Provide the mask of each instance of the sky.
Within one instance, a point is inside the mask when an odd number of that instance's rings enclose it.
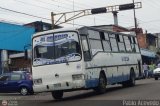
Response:
[[[35,21],[41,21],[51,23],[51,12],[58,13],[74,11],[79,10],[89,9],[103,7],[131,3],[134,1],[130,0],[0,0],[0,21],[5,21],[14,23],[19,24],[24,24],[29,23]],[[160,0],[135,0],[135,2],[142,2],[142,8],[138,9],[136,9],[136,15],[138,26],[139,28],[143,28],[144,32],[146,31],[149,33],[160,33],[160,15],[158,11],[160,11]],[[106,13],[102,14],[99,14],[95,15],[85,16],[70,22],[67,24],[63,24],[60,26],[68,27],[86,25],[84,26],[103,25],[107,25],[114,24],[113,14],[111,13]],[[123,11],[118,12],[118,24],[121,26],[128,28],[133,28],[134,26],[134,19],[133,10],[127,10]],[[39,17],[43,17],[41,18],[37,18],[25,15],[20,14],[2,9],[3,8],[8,9],[28,14],[33,15]],[[72,24],[74,23],[75,25]]]

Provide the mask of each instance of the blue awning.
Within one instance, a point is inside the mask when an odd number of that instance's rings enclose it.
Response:
[[[156,56],[155,52],[151,51],[147,49],[142,49],[141,47],[140,52],[141,50],[141,55],[146,56],[152,58],[156,58]]]
[[[30,28],[25,26],[20,25],[16,25],[7,23],[0,22],[0,49],[3,50],[9,50],[20,51],[24,51],[24,46],[29,45],[27,44],[31,44],[31,38],[35,31],[35,29],[34,28]]]

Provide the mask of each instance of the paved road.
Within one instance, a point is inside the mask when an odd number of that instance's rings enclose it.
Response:
[[[52,97],[50,93],[42,93],[29,96],[22,96],[18,94],[0,94],[0,100],[10,100],[14,101],[21,100],[19,101],[18,101],[18,105],[32,105],[47,105],[57,105],[55,106],[61,105],[70,106],[71,104],[78,105],[76,106],[81,105],[79,106],[85,105],[89,106],[89,105],[93,106],[102,105],[100,106],[112,105],[124,105],[122,106],[126,105],[126,106],[130,104],[134,105],[134,103],[138,103],[138,102],[134,100],[160,100],[160,80],[156,81],[153,79],[145,79],[141,80],[138,80],[136,86],[132,87],[124,88],[120,85],[119,85],[108,87],[105,94],[98,95],[92,90],[84,90],[80,91],[70,92],[64,94],[64,99],[61,101],[55,101]],[[153,103],[158,103],[158,106],[160,106],[160,101],[150,101]],[[131,101],[126,101],[128,100],[133,100]]]

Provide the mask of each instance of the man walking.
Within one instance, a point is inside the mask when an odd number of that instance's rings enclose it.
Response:
[[[143,65],[144,74],[144,78],[147,78],[148,76],[148,66],[145,62]]]

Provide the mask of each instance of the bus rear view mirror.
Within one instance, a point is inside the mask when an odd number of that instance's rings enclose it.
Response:
[[[83,50],[84,51],[88,51],[89,50],[87,41],[86,40],[82,40]]]

